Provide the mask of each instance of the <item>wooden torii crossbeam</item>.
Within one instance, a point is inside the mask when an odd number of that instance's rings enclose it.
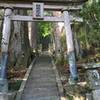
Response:
[[[77,5],[72,6],[58,5],[53,5],[49,4],[51,5],[44,5],[44,10],[59,11],[65,10],[70,11],[74,11],[82,9],[82,5],[79,5],[75,6]],[[21,9],[28,9],[32,10],[33,6],[32,4],[22,4],[8,3],[0,3],[0,8],[6,8]],[[28,16],[14,15],[12,13],[11,20],[23,21],[39,21],[35,19],[36,20],[33,20],[33,17],[32,16]],[[45,17],[44,15],[44,20],[38,20],[40,21],[44,21],[59,22],[64,22],[64,20],[63,16],[57,17],[52,16],[54,17],[49,16],[51,17],[47,16]],[[82,18],[78,17],[76,17],[70,16],[70,20],[73,21],[77,21],[81,22],[84,20]]]
[[[22,3],[26,4],[24,3],[28,4],[32,4],[32,2],[40,2],[45,4],[54,5],[68,5],[66,6],[71,5],[77,5],[82,4],[87,1],[89,0],[0,0],[0,3],[16,3],[14,4],[19,3],[20,3],[24,4]]]
[[[25,16],[17,15],[13,15],[12,17],[11,15],[11,20],[16,21],[29,21],[27,22],[36,21],[42,21],[55,22],[64,22],[64,16],[58,17],[48,17],[50,16],[44,17],[43,21],[41,18],[41,20],[35,19],[34,20],[32,16]],[[79,22],[83,22],[83,19],[79,17],[76,17],[70,16],[70,20],[73,21]]]
[[[74,50],[74,46],[73,41],[71,28],[70,23],[73,20],[82,21],[82,19],[80,18],[76,18],[72,16],[70,16],[68,11],[71,10],[78,10],[82,8],[80,5],[81,4],[86,1],[88,0],[57,0],[59,1],[53,0],[16,0],[18,1],[12,0],[0,0],[0,8],[4,8],[5,10],[4,20],[3,29],[2,34],[3,32],[2,38],[2,42],[1,49],[2,53],[1,64],[1,72],[3,72],[1,76],[0,77],[3,82],[4,81],[4,84],[2,81],[3,84],[0,85],[6,85],[5,81],[6,77],[6,72],[5,74],[7,66],[8,50],[9,41],[11,26],[11,20],[17,21],[15,20],[22,21],[53,21],[51,22],[63,21],[65,25],[64,24],[65,28],[66,38],[67,50],[69,58],[69,62],[71,78],[74,80],[76,80],[78,77],[77,69],[76,64]],[[12,8],[15,9],[32,9],[33,5],[33,3],[37,2],[41,3],[42,2],[44,4],[43,9],[46,10],[50,10],[55,11],[55,10],[59,11],[63,11],[61,17],[56,17],[54,16],[50,17],[44,16],[43,19],[37,19],[39,18],[34,19],[33,16],[26,16],[18,15],[14,15],[13,12]],[[73,5],[77,4],[76,5],[78,6],[71,6]]]
[[[61,9],[74,10],[78,10],[82,9],[82,5],[72,5],[74,6],[68,5],[69,6],[63,5],[52,5],[46,4],[45,6],[44,4],[44,9],[47,10],[51,10],[56,11],[54,10],[59,11],[63,10]],[[14,3],[0,3],[0,8],[2,8],[9,7],[9,6],[14,8],[15,9],[32,9],[32,4],[28,4],[16,3],[18,4]]]

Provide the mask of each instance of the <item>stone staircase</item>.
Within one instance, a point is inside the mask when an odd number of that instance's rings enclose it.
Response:
[[[42,55],[37,59],[36,63],[31,72],[28,80],[26,84],[26,86],[24,92],[23,92],[21,100],[60,100],[59,95],[58,89],[56,81],[56,77],[54,72],[53,67],[51,60],[51,58],[47,55]]]

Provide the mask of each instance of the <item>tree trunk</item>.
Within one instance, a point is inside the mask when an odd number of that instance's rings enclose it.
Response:
[[[11,37],[10,42],[9,50],[9,54],[10,62],[9,60],[10,66],[15,66],[18,58],[19,56],[20,54],[21,56],[21,36],[20,32],[21,28],[21,22],[15,21],[13,22],[12,23],[12,33],[10,39]],[[18,14],[18,10],[15,10],[14,13],[17,14]]]
[[[10,44],[11,44],[9,49],[10,55],[10,66],[21,67],[21,66],[23,67],[27,67],[28,63],[30,59],[31,50],[30,47],[28,35],[28,23],[26,22],[19,22],[15,21],[13,22],[14,26],[13,34],[11,35],[11,39]],[[27,14],[27,11],[19,10],[21,11],[15,11],[15,13],[23,15]]]
[[[38,23],[34,22],[29,22],[29,37],[30,45],[32,49],[36,49],[37,47],[37,25],[36,24]]]
[[[73,33],[74,47],[76,60],[80,55],[81,53],[80,42],[79,41],[76,33],[78,33],[80,29],[80,27],[79,26],[75,26],[75,23],[72,27]]]
[[[60,38],[61,40],[61,32],[60,28],[61,28],[59,24],[60,23],[55,23],[54,26],[54,35],[55,45],[55,49],[56,55],[59,55],[61,50],[61,43]],[[53,12],[54,17],[55,16],[59,16],[61,14],[58,12]]]
[[[0,53],[1,51],[1,46],[2,34],[3,24],[3,20],[1,20],[0,23]]]

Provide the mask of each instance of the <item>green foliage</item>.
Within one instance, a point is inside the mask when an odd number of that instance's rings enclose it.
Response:
[[[48,22],[39,22],[38,24],[39,34],[40,34],[44,37],[45,37],[51,34],[52,30],[52,23]]]
[[[84,19],[84,23],[86,30],[86,35],[85,35],[90,45],[93,44],[98,45],[96,46],[100,46],[100,1],[97,2],[97,0],[93,0],[90,4],[90,0],[89,1],[88,3],[84,5],[84,9],[82,10],[80,14]],[[85,33],[83,30],[83,37]]]
[[[57,58],[56,56],[55,63],[57,66],[64,66],[65,67],[68,63],[67,57],[65,57],[64,52],[61,52],[59,57]]]
[[[38,25],[38,43],[41,44],[42,44],[42,49],[44,50],[48,49],[49,45],[50,41],[51,43],[51,37],[52,31],[53,27],[52,29],[53,24],[49,22],[39,22]]]

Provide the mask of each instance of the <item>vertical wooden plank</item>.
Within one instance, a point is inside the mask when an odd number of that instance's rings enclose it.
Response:
[[[78,75],[77,70],[75,58],[74,46],[73,41],[73,37],[70,24],[70,17],[68,13],[68,11],[63,11],[64,18],[64,22],[66,35],[66,36],[67,50],[69,63],[70,73],[71,78],[69,78],[73,81],[78,79]]]

